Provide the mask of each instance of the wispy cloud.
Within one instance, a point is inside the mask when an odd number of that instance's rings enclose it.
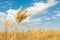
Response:
[[[32,7],[26,8],[28,9],[28,13],[32,13],[34,15],[39,13],[52,6],[57,5],[55,4],[59,3],[54,0],[48,0],[47,3],[42,2],[36,3],[34,3]]]
[[[17,10],[10,9],[6,12],[9,13],[5,16],[7,16],[7,19],[9,19],[13,21],[15,24],[16,19],[15,18],[16,12]]]
[[[53,15],[52,19],[56,19],[55,15],[54,17]]]
[[[6,14],[2,12],[0,12],[0,22],[3,23],[6,17]]]
[[[55,14],[56,12],[56,15],[54,16],[60,17],[60,11],[56,11],[58,10],[54,11]]]
[[[56,15],[56,16],[60,17],[60,13],[59,11]]]
[[[46,20],[50,20],[50,18],[48,17],[46,18],[44,19]]]

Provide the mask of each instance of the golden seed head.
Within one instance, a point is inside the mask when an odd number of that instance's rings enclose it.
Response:
[[[9,20],[5,20],[3,24],[4,29],[8,24]]]
[[[16,19],[19,19],[20,14],[22,9],[22,5],[17,11],[16,15]]]

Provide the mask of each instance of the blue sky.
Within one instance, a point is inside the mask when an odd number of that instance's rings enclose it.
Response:
[[[22,11],[25,11],[23,10],[28,9],[28,12],[26,13],[31,13],[33,15],[31,16],[24,21],[21,26],[24,26],[20,28],[17,30],[22,29],[26,28],[24,27],[27,23],[31,28],[31,29],[35,27],[36,26],[42,27],[47,26],[47,28],[56,29],[60,29],[60,0],[0,0],[0,26],[2,26],[4,20],[5,20],[6,17],[10,18],[14,19],[14,17],[12,18],[12,16],[16,15],[15,14],[17,9],[21,6],[23,7]],[[3,27],[2,27],[0,28],[2,31]],[[11,18],[10,16],[8,15],[11,15]]]

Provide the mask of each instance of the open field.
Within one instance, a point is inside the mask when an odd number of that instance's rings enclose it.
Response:
[[[54,31],[50,30],[42,31],[42,30],[38,32],[34,31],[30,32],[0,32],[0,40],[60,40],[60,31],[56,30]]]

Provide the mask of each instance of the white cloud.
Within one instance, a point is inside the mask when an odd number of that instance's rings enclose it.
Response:
[[[7,11],[9,17],[10,16],[15,16],[16,14],[16,12],[17,10],[10,9]]]
[[[52,19],[56,19],[55,15],[53,18],[52,16]]]
[[[52,6],[58,3],[58,2],[55,1],[57,0],[48,0],[47,3],[49,6]]]
[[[48,17],[43,17],[43,19],[48,20],[52,19]]]
[[[45,18],[46,20],[50,20],[50,18]]]
[[[60,12],[55,15],[59,17],[60,17]]]
[[[9,13],[7,15],[7,19],[9,19],[13,21],[14,23],[16,19],[15,20],[16,11],[18,10],[14,10],[10,9],[6,12]]]
[[[36,19],[32,19],[31,22],[38,22],[43,20],[40,18],[34,18]]]
[[[7,14],[2,12],[0,12],[0,24],[1,22],[0,26],[1,26],[0,28],[3,28],[3,26],[2,26],[4,22],[7,18],[8,19],[12,20],[13,26],[12,27],[16,25],[15,14],[16,14],[16,10],[9,9],[7,12]],[[9,31],[11,29],[9,26]],[[1,31],[3,31],[3,29],[0,30]]]
[[[57,14],[54,16],[56,16],[60,17],[60,11],[55,11],[53,12]]]
[[[0,16],[2,16],[2,17],[6,15],[5,13],[1,12],[0,11]]]
[[[30,26],[33,25],[40,25],[40,22],[43,20],[40,18],[37,18],[29,20],[29,22],[28,22]],[[27,21],[26,20],[26,22],[27,22]]]
[[[23,20],[23,23],[31,22],[32,21],[28,18],[30,17],[26,18],[27,19]]]
[[[6,18],[6,14],[2,12],[0,12],[0,21],[1,23],[4,22],[5,18]]]
[[[42,19],[40,18],[30,19],[29,17],[22,22],[24,23],[32,23],[37,22],[35,23],[42,21]]]
[[[47,3],[41,2],[37,3],[33,3],[35,4],[31,7],[27,8],[28,9],[28,13],[32,13],[32,15],[38,14],[39,13],[52,6],[56,5],[58,3],[54,0],[48,0]]]

